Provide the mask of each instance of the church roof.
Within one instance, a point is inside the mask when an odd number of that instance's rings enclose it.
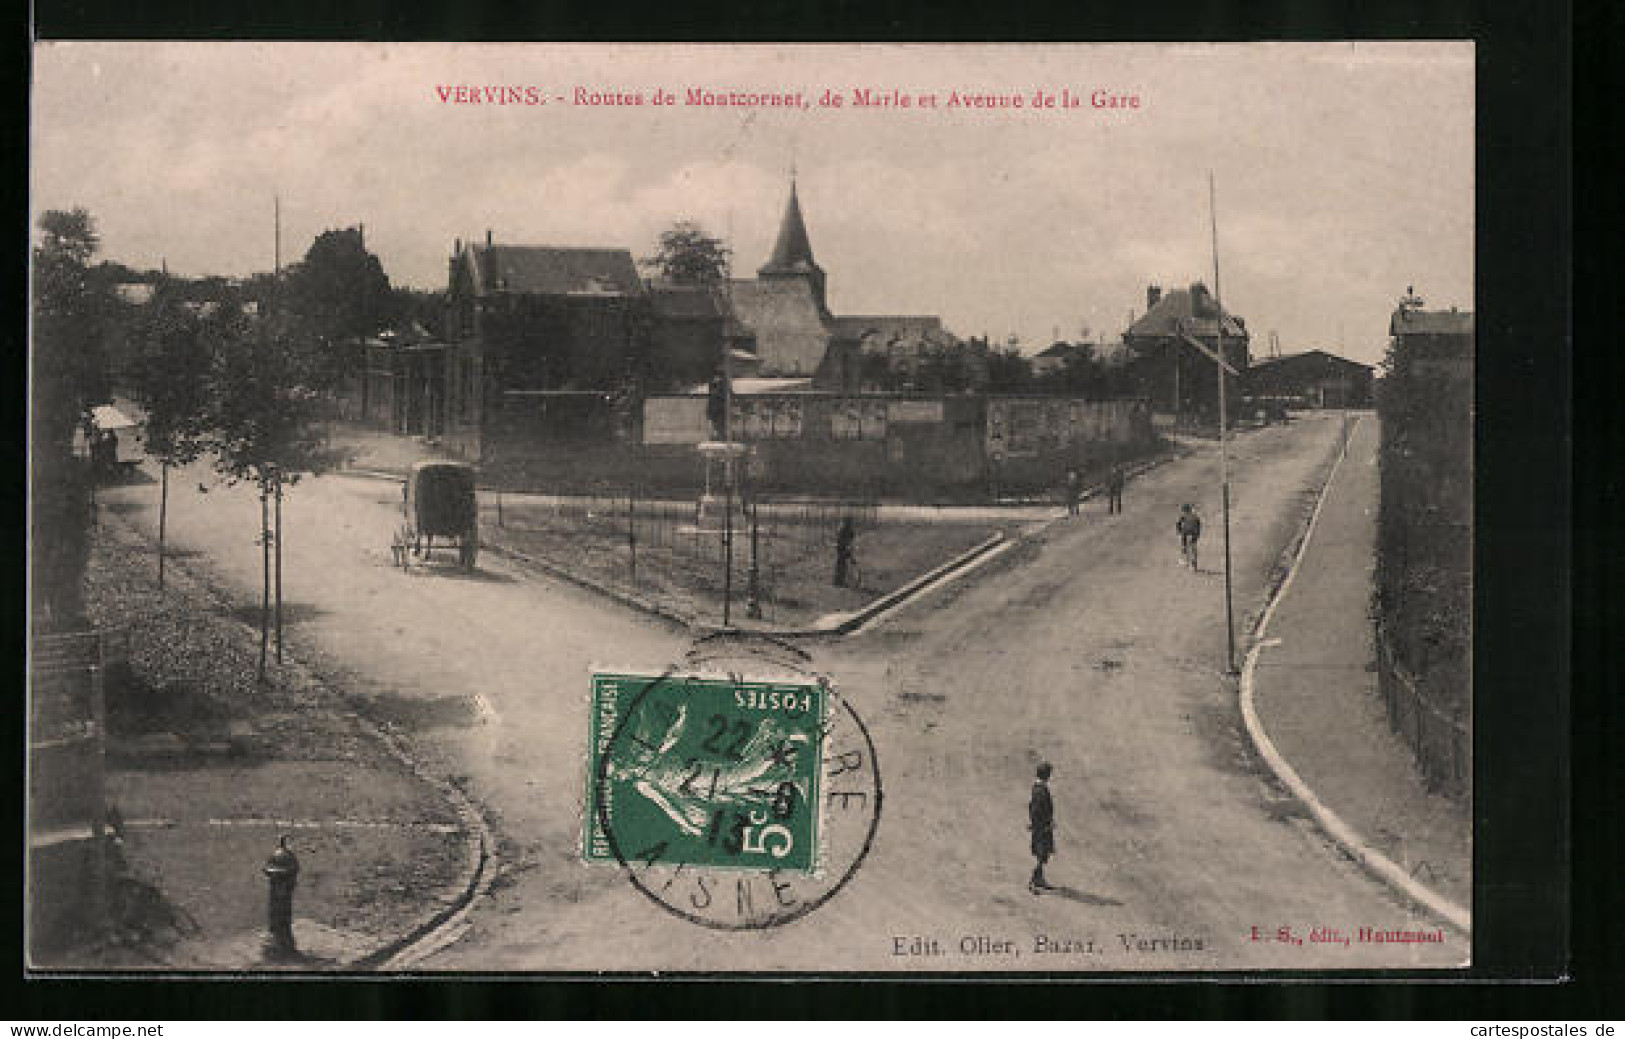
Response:
[[[800,208],[794,181],[792,181],[790,195],[771,257],[765,265],[759,269],[758,274],[800,273],[818,269]]]

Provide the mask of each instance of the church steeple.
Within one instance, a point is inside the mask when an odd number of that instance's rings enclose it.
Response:
[[[812,281],[820,307],[824,306],[824,272],[815,261],[799,203],[795,179],[792,173],[790,194],[773,251],[767,263],[758,269],[758,277],[765,278],[796,276],[807,277]]]

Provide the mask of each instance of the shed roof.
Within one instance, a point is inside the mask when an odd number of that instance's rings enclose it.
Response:
[[[1290,367],[1312,361],[1330,362],[1339,365],[1371,370],[1376,366],[1351,360],[1320,349],[1284,354],[1280,356],[1253,360],[1250,366],[1252,370],[1268,369],[1274,366]]]

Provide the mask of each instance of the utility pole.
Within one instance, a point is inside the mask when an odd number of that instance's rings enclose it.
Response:
[[[733,546],[734,462],[733,458],[731,353],[725,317],[722,338],[723,398],[724,402],[723,431],[725,451],[724,582],[723,628],[731,628],[731,605]],[[731,260],[728,253],[724,253],[724,288],[729,314],[731,314]],[[728,226],[730,241],[732,223],[730,210]]]
[[[1226,362],[1224,350],[1224,312],[1220,283],[1216,222],[1216,191],[1213,174],[1210,169],[1210,220],[1214,273],[1214,294],[1217,307],[1217,341],[1218,349],[1216,373],[1218,382],[1219,432],[1222,508],[1226,630],[1227,646],[1227,674],[1236,674],[1230,524],[1230,490],[1227,447],[1227,427]]]
[[[280,277],[280,195],[275,195],[274,200],[274,275]]]

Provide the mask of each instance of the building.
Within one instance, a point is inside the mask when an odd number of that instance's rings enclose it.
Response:
[[[445,446],[466,457],[483,458],[485,438],[495,433],[519,436],[599,433],[613,421],[602,406],[616,390],[634,381],[652,340],[653,312],[649,293],[628,250],[615,248],[497,245],[488,230],[484,245],[457,242],[449,264],[446,321]]]
[[[754,335],[730,312],[724,292],[714,287],[653,281],[648,286],[653,318],[651,345],[646,373],[648,385],[659,387],[705,383],[715,374],[722,360],[721,347],[726,342],[734,377],[753,377],[761,368]]]
[[[1063,341],[1057,341],[1033,357],[1031,364],[1034,376],[1043,376],[1062,371],[1082,355],[1082,351],[1078,347]]]
[[[728,301],[735,317],[754,339],[761,377],[811,377],[820,388],[838,389],[855,387],[859,378],[857,341],[844,334],[826,305],[826,275],[814,258],[793,180],[791,190],[773,251],[754,279],[733,279],[728,285]]]
[[[1421,309],[1423,301],[1408,293],[1392,315],[1389,330],[1394,351],[1425,368],[1433,368],[1458,373],[1471,372],[1474,350],[1475,326],[1474,313],[1453,308],[1447,311],[1428,311]]]
[[[811,377],[818,390],[851,391],[861,387],[864,355],[880,353],[897,359],[898,364],[917,364],[935,348],[955,345],[958,341],[943,328],[939,317],[932,315],[833,315],[827,305],[827,275],[815,260],[793,179],[790,194],[772,253],[753,280],[731,280],[728,298],[735,316],[754,339],[756,353],[760,359],[758,374],[764,377]]]
[[[364,362],[360,383],[359,418],[364,422],[400,435],[421,436],[433,439],[443,437],[448,417],[455,422],[460,412],[466,412],[466,396],[474,381],[468,370],[459,373],[455,348],[431,336],[421,325],[414,324],[403,330],[386,330],[362,342]],[[452,414],[448,416],[448,376],[454,380],[461,374],[460,392],[451,398]]]
[[[1244,390],[1250,398],[1268,398],[1299,406],[1322,408],[1366,408],[1372,405],[1373,366],[1346,359],[1322,350],[1317,349],[1254,361],[1247,371]]]
[[[952,364],[957,370],[951,373],[938,369],[937,375],[952,374],[952,383],[968,388],[983,388],[987,380],[985,355],[964,348],[965,344],[943,326],[940,318],[934,315],[848,315],[834,319],[845,337],[857,340],[864,373],[863,389],[926,389],[931,380],[931,364]]]
[[[1176,422],[1194,418],[1210,420],[1217,412],[1216,360],[1221,343],[1225,359],[1238,372],[1245,372],[1249,365],[1249,336],[1243,319],[1230,313],[1220,314],[1219,304],[1200,280],[1186,289],[1163,290],[1155,285],[1147,287],[1147,313],[1132,323],[1123,336],[1131,376],[1151,399],[1153,410],[1174,416]],[[1232,409],[1240,410],[1240,386],[1232,375],[1226,387]],[[1206,351],[1191,344],[1195,339]]]

